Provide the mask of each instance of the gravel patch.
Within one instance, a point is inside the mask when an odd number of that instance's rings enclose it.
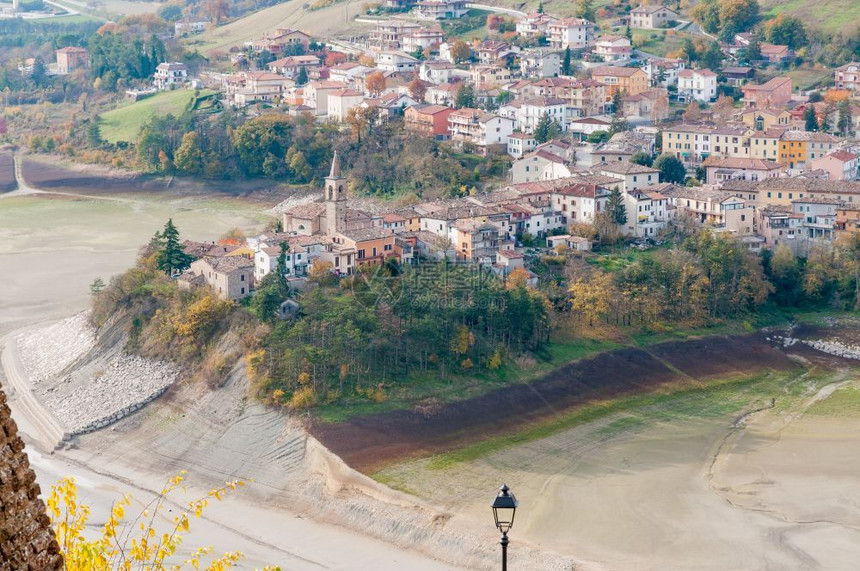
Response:
[[[70,364],[93,348],[95,341],[95,332],[88,320],[88,312],[82,312],[44,328],[27,332],[18,336],[16,341],[22,363],[30,381],[34,386],[38,386],[53,378]]]
[[[69,434],[83,434],[108,426],[144,406],[162,394],[179,376],[179,370],[172,364],[123,353],[117,349],[93,352],[86,362],[71,370],[69,366],[96,347],[95,332],[88,320],[88,312],[84,312],[47,327],[19,335],[16,339],[19,354],[23,365],[37,396]]]
[[[179,371],[170,363],[148,360],[137,356],[123,354],[113,359],[107,369],[85,383],[68,392],[62,390],[64,384],[73,383],[72,377],[66,377],[44,393],[45,404],[70,433],[81,434],[102,428],[117,421],[147,404],[162,394],[179,377]]]

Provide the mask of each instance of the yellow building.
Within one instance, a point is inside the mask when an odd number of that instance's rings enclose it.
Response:
[[[648,75],[640,68],[602,66],[592,69],[592,79],[606,85],[606,96],[607,100],[611,100],[614,94],[619,91],[627,95],[636,95],[649,90]]]
[[[811,161],[821,157],[833,150],[840,141],[838,137],[824,133],[791,130],[784,132],[780,140],[778,162],[790,168],[800,168],[805,166]]]
[[[791,115],[786,110],[776,109],[750,109],[742,114],[742,121],[751,129],[758,131],[766,131],[772,127],[776,127],[783,126],[787,127],[790,125]]]
[[[765,131],[757,131],[749,137],[749,154],[750,158],[778,161],[780,153],[780,138],[786,129],[778,127],[773,127]]]

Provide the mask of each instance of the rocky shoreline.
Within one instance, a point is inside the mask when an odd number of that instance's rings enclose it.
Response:
[[[15,340],[22,364],[38,398],[69,435],[83,434],[106,427],[136,411],[164,393],[179,378],[179,371],[170,363],[150,360],[116,351],[112,354],[93,358],[91,366],[70,367],[96,350],[96,335],[88,320],[88,312],[83,312],[47,327],[30,331],[17,336]]]

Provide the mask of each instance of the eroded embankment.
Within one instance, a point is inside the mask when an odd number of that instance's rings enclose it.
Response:
[[[647,348],[628,348],[605,353],[567,365],[532,383],[506,387],[476,398],[447,404],[434,411],[403,410],[358,417],[345,422],[329,424],[317,423],[311,427],[311,433],[352,467],[365,473],[371,473],[389,464],[410,458],[428,455],[462,447],[489,437],[507,434],[550,419],[579,406],[608,399],[720,377],[724,378],[769,369],[788,369],[796,365],[786,354],[771,345],[763,333],[749,336],[727,337],[723,336],[660,344]]]

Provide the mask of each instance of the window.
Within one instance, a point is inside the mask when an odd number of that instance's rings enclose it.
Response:
[[[358,260],[359,259],[363,259],[365,256],[365,250],[363,249],[359,249],[357,253]]]
[[[384,245],[384,251],[390,251],[392,248],[393,247],[389,244],[385,244],[387,245]]]
[[[241,289],[241,294],[245,294],[245,289],[243,286]]]
[[[240,281],[244,282],[245,280],[245,276],[246,275],[242,274],[240,276]]]

